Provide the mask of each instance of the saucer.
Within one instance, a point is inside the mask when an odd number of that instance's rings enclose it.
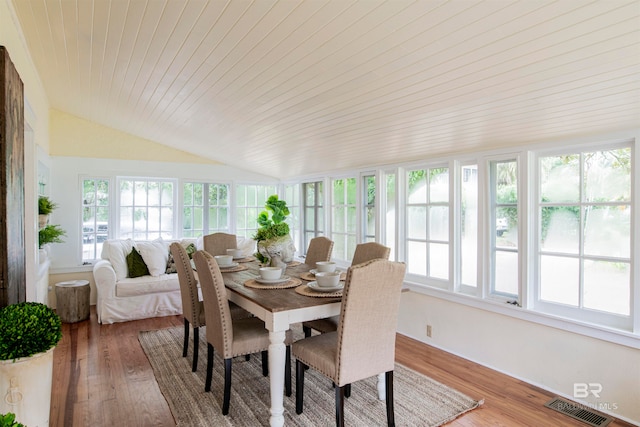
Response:
[[[320,287],[315,280],[311,282],[307,283],[307,286],[313,290],[319,292],[334,292],[342,290],[344,286],[344,282],[340,282],[338,286],[332,287]]]
[[[263,279],[259,276],[255,278],[255,281],[262,284],[276,284],[285,282],[291,279],[289,276],[282,276],[281,278],[277,279]]]
[[[237,267],[240,264],[236,262],[234,262],[228,265],[223,266],[219,266],[220,269],[224,269]]]

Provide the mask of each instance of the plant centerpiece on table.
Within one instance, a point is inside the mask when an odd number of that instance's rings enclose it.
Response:
[[[264,264],[273,264],[278,260],[285,262],[291,262],[295,252],[295,248],[292,237],[291,239],[289,226],[285,221],[290,212],[285,201],[279,199],[277,195],[272,195],[268,199],[265,205],[265,210],[259,214],[257,221],[260,226],[253,238],[257,243],[257,252],[255,255],[258,260]]]
[[[62,329],[60,317],[45,304],[34,302],[21,302],[0,309],[0,387],[4,395],[0,402],[0,413],[15,413],[15,420],[28,426],[47,425],[49,419],[53,364],[53,350],[62,337]]]

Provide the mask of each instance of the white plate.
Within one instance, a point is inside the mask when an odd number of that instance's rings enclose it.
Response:
[[[290,276],[282,276],[281,278],[277,279],[263,279],[259,276],[257,276],[255,280],[259,283],[264,284],[273,284],[282,283],[287,281],[290,280]]]
[[[344,285],[344,282],[340,282],[338,286],[332,287],[320,287],[315,280],[311,282],[307,283],[308,287],[315,291],[322,292],[335,292],[343,289]]]
[[[219,268],[224,269],[237,267],[240,264],[236,262],[234,262],[228,265],[223,266],[219,266]]]
[[[243,259],[246,257],[244,256],[240,256],[238,257],[234,257],[233,260],[236,260]]]

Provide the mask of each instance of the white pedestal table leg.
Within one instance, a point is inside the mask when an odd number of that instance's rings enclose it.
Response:
[[[271,399],[270,420],[270,427],[282,427],[284,424],[284,409],[283,405],[284,387],[284,377],[286,353],[286,347],[284,343],[285,335],[285,331],[270,331],[269,335],[270,339],[270,344],[268,349],[269,359],[270,395]]]
[[[385,375],[386,374],[382,373],[377,375],[377,388],[378,392],[379,400],[385,400],[386,395],[385,388]]]

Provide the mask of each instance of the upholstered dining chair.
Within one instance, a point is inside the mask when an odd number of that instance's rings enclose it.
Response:
[[[388,259],[390,254],[390,248],[375,242],[360,243],[356,247],[351,265],[353,266],[375,259]],[[334,331],[338,328],[337,327],[339,316],[333,316],[333,317],[314,320],[312,321],[303,322],[303,329],[305,337],[311,336],[312,329],[322,333]]]
[[[350,385],[355,382],[385,372],[385,381],[387,421],[388,426],[394,426],[393,391],[393,377],[397,320],[402,286],[405,270],[405,264],[381,259],[371,261],[353,266],[348,270],[342,298],[340,318],[337,330],[296,341],[292,346],[292,352],[296,360],[296,413],[303,413],[304,378],[306,366],[315,369],[333,381],[335,386],[336,426],[344,426],[344,397],[350,393]]]
[[[316,262],[323,261],[329,261],[331,257],[332,250],[334,245],[334,242],[328,238],[323,236],[319,236],[314,238],[310,240],[309,244],[305,258],[305,263],[312,268],[315,268]]]
[[[193,327],[194,333],[192,372],[197,371],[199,340],[199,327],[205,326],[205,315],[202,301],[199,300],[197,281],[194,274],[187,251],[180,243],[175,242],[170,245],[170,251],[174,259],[178,276],[181,294],[184,323],[184,334],[183,357],[187,357],[190,326]]]
[[[219,255],[227,255],[227,249],[237,249],[237,240],[236,235],[220,232],[215,233],[203,236],[203,244],[204,250],[214,256]]]
[[[375,259],[388,259],[390,255],[390,248],[376,242],[369,242],[365,243],[357,244],[354,254],[351,265],[353,266]]]
[[[197,251],[193,256],[196,266],[204,301],[205,315],[207,324],[206,331],[206,337],[208,346],[207,361],[207,371],[205,383],[205,392],[211,391],[214,349],[218,349],[224,361],[225,376],[222,414],[227,415],[229,411],[232,371],[232,357],[262,352],[262,368],[264,377],[268,375],[268,363],[267,350],[270,344],[269,333],[263,321],[255,317],[239,319],[233,319],[230,313],[226,290],[222,275],[216,262],[212,255],[205,251]],[[287,396],[291,396],[291,353],[292,333],[290,329],[285,334],[286,354],[285,379],[285,391]]]

